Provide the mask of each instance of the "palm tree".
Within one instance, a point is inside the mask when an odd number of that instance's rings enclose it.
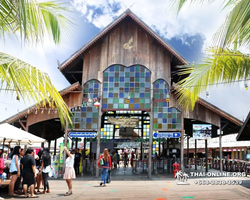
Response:
[[[13,37],[19,40],[21,44],[36,44],[44,41],[45,38],[49,38],[56,44],[60,42],[62,31],[67,34],[71,29],[73,24],[71,20],[65,15],[70,11],[66,5],[52,1],[46,2],[38,2],[35,0],[0,0],[0,41],[4,41],[8,37]],[[62,124],[64,125],[65,120],[70,120],[68,107],[57,90],[52,84],[48,74],[44,73],[33,66],[23,61],[0,51],[0,91],[4,91],[16,95],[18,99],[22,98],[23,100],[27,99],[31,101],[35,101],[38,107],[48,105],[52,108],[56,107]]]
[[[214,34],[212,46],[206,50],[206,55],[200,64],[192,64],[187,66],[183,66],[178,70],[177,74],[186,78],[175,84],[176,92],[179,104],[185,109],[193,109],[197,100],[199,99],[199,95],[206,90],[210,85],[227,84],[232,84],[237,81],[245,81],[250,80],[250,56],[239,51],[239,47],[249,48],[250,40],[250,17],[250,0],[224,0],[223,9],[227,9],[229,13],[217,32]],[[172,5],[177,6],[178,13],[186,2],[197,3],[201,3],[205,0],[180,0],[178,1],[172,0]],[[212,3],[217,0],[208,0],[208,2]]]

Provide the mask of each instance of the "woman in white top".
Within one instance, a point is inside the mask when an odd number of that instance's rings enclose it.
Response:
[[[72,179],[73,179],[77,178],[75,177],[74,162],[74,155],[73,155],[68,151],[66,145],[64,148],[65,152],[66,150],[66,155],[65,170],[64,177],[62,177],[66,180],[68,187],[69,191],[67,192],[66,192],[65,196],[68,196],[72,194]]]
[[[14,194],[14,186],[17,179],[20,175],[20,159],[19,155],[21,150],[21,147],[19,146],[15,146],[12,156],[12,158],[10,167],[11,179],[9,186],[9,195],[15,197],[13,196],[17,196],[18,195]]]

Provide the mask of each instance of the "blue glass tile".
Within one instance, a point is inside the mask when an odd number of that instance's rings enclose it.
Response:
[[[88,123],[92,123],[92,118],[87,118],[86,121]]]
[[[162,118],[162,113],[158,113],[158,118]]]
[[[86,107],[82,107],[81,110],[82,112],[86,112],[87,108]]]
[[[125,77],[125,81],[126,83],[130,82],[130,78],[129,77]]]
[[[97,98],[98,96],[98,94],[93,94],[93,98]]]
[[[140,77],[140,73],[136,72],[135,75],[136,78],[139,78]]]
[[[109,77],[109,82],[114,82],[114,78],[113,77]]]
[[[156,148],[156,145],[154,143],[153,148]]]
[[[161,84],[163,84],[165,81],[162,79],[160,79],[159,82]]]
[[[103,109],[107,109],[108,108],[108,104],[103,104],[102,107]]]
[[[119,77],[124,77],[125,75],[125,73],[124,72],[120,72],[119,75]]]
[[[176,118],[173,118],[172,120],[172,124],[176,124]]]
[[[145,99],[145,103],[150,103],[150,99]]]
[[[155,86],[154,84],[155,88],[159,89],[157,88],[159,88],[159,84],[155,84]]]
[[[140,93],[139,95],[139,93],[135,93],[135,98],[139,98]]]
[[[129,104],[124,104],[124,109],[128,109],[129,108]]]
[[[130,72],[134,72],[135,70],[135,66],[131,66],[130,68]]]
[[[168,93],[168,89],[165,89],[165,93]]]
[[[145,85],[146,88],[150,88],[150,83],[146,82]],[[144,80],[144,82],[145,82],[145,81]]]
[[[131,98],[130,101],[130,103],[134,103],[134,98]]]
[[[171,113],[172,112],[172,108],[168,108],[168,112]]]
[[[108,91],[108,88],[103,88],[103,91]]]
[[[163,123],[167,123],[167,119],[165,118],[163,118]]]
[[[137,109],[141,108],[140,107],[139,104],[134,104],[134,108]]]
[[[113,93],[109,93],[109,97],[112,98],[113,97]]]
[[[125,92],[128,93],[129,92],[129,88],[125,88]]]
[[[121,87],[125,87],[125,83],[124,82],[120,82],[119,85]]]
[[[150,77],[150,73],[148,72],[146,72],[146,77]]]
[[[93,129],[97,129],[97,124],[95,123],[93,123],[92,126]]]
[[[108,93],[106,92],[103,93],[103,98],[108,98]]]
[[[100,88],[99,87],[99,84],[95,84],[94,87],[96,89]]]
[[[140,78],[140,82],[143,83],[145,83],[145,78]],[[146,85],[146,87],[147,87],[147,86]]]
[[[134,83],[130,83],[130,87],[134,87]]]
[[[124,82],[124,77],[120,77],[120,82]]]
[[[158,113],[154,113],[154,118],[158,119],[156,118],[158,118]]]
[[[119,93],[119,98],[124,98],[124,93]]]
[[[163,102],[163,107],[167,107],[168,106],[167,102]]]
[[[113,104],[113,98],[108,98],[108,104]]]
[[[124,99],[123,98],[119,98],[119,103],[124,103]]]
[[[145,93],[140,93],[140,98],[144,98],[145,97]]]
[[[114,72],[114,66],[111,66],[109,69],[110,72]]]
[[[93,92],[93,88],[89,88],[89,92]]]
[[[118,109],[118,104],[113,104],[114,109]]]

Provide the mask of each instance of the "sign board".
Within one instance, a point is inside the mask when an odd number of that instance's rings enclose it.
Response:
[[[248,159],[250,159],[250,154],[247,154],[246,157]]]
[[[181,133],[179,132],[157,132],[159,133],[155,132],[153,134],[154,139],[155,138],[180,138],[181,137]]]
[[[97,136],[97,133],[95,132],[70,132],[69,135],[69,137],[80,137],[89,138],[93,138]]]
[[[207,139],[212,137],[212,125],[210,124],[193,124],[193,138],[196,139]]]
[[[117,125],[123,127],[138,127],[139,125],[139,119],[131,118],[112,118],[108,117],[108,121],[112,124]]]

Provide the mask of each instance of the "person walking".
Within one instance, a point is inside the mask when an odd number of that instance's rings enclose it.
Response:
[[[42,171],[38,169],[42,168],[41,167],[42,159],[43,152],[43,148],[41,147],[37,155],[38,155],[38,159],[36,159],[36,167],[38,171],[36,178],[37,192],[38,193],[40,193],[40,187],[43,180],[42,179]]]
[[[76,176],[80,175],[80,170],[79,169],[80,165],[81,157],[82,156],[80,152],[79,154],[79,150],[77,147],[75,150],[74,166],[74,167],[76,174]]]
[[[35,179],[37,175],[36,164],[36,162],[33,156],[33,150],[32,148],[28,148],[26,151],[25,156],[21,159],[21,163],[23,180],[23,187],[24,197],[27,198],[36,198],[39,197],[35,195]],[[30,194],[30,196],[29,197],[27,192],[29,188]]]
[[[4,199],[5,198],[1,197],[1,188],[2,178],[4,167],[3,151],[1,148],[0,150],[0,199]]]
[[[9,186],[9,196],[15,197],[19,195],[14,194],[14,186],[17,179],[20,175],[20,158],[19,156],[21,148],[20,146],[15,146],[14,150],[13,151],[11,163],[10,167],[11,179]]]
[[[20,194],[23,192],[20,190],[20,186],[22,177],[22,170],[20,167],[20,175],[17,179],[14,186],[14,193],[16,194]],[[24,149],[21,149],[20,152],[19,156],[20,160],[23,158],[24,154]]]
[[[64,176],[63,178],[65,179],[68,186],[68,193],[67,191],[65,195],[64,193],[64,196],[68,196],[73,194],[72,189],[72,179],[75,179],[76,177],[74,167],[74,155],[73,155],[68,151],[66,146],[64,146],[64,150],[66,153],[65,170]]]
[[[101,170],[101,181],[100,186],[106,186],[106,183],[105,185],[107,178],[108,170],[111,169],[111,158],[110,156],[107,148],[105,148],[102,155],[100,157],[98,161],[98,169],[100,166]]]
[[[42,158],[42,162],[41,166],[40,171],[42,171],[42,177],[44,184],[44,189],[42,193],[44,194],[47,193],[45,192],[50,193],[49,185],[48,180],[50,170],[53,169],[51,165],[51,158],[50,153],[48,148],[45,148],[43,152]]]

